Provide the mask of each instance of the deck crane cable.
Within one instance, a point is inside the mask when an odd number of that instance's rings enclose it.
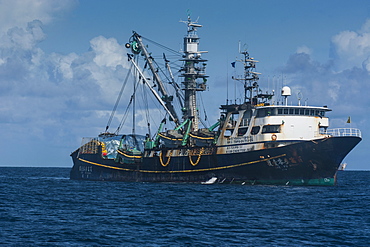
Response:
[[[168,82],[172,85],[176,92],[175,94],[178,101],[177,103],[183,108],[184,95],[180,87],[175,81],[175,80],[169,78],[169,76],[163,71],[162,66],[159,66],[160,64],[162,65],[162,63],[158,63],[156,59],[152,56],[152,62],[156,65],[159,72],[163,75],[164,75]],[[180,52],[158,43],[152,40],[145,37],[141,36],[142,39],[155,45],[163,49],[168,51],[174,55],[177,59],[181,58],[183,54]],[[179,66],[176,62],[171,62],[171,65],[176,65],[174,66],[180,73],[182,66]]]
[[[152,117],[157,115],[155,114],[150,114],[149,111],[149,104],[148,99],[146,99],[146,100],[147,108],[146,106],[147,112],[146,111],[147,117],[146,115],[148,125],[149,137],[150,135],[153,140],[155,138],[156,133],[154,133],[152,137],[150,129],[151,128],[150,123],[157,123],[158,121],[159,120]],[[149,94],[149,100],[150,98],[151,102],[150,105],[157,110],[155,111],[161,115],[159,118],[161,119],[166,118],[166,117],[168,114],[163,112],[163,108],[159,105],[158,106],[158,101],[154,98],[153,94]],[[147,98],[147,96],[145,88],[143,88],[143,90],[145,93],[145,97]],[[156,129],[158,129],[159,125],[157,125],[153,127]],[[149,68],[146,69],[149,71]]]
[[[208,123],[208,118],[206,110],[206,107],[204,105],[202,94],[199,94],[199,96],[201,103],[201,107],[203,108],[204,116],[204,121],[207,121]],[[208,126],[203,126],[206,127]]]
[[[182,56],[182,53],[181,53],[177,51],[167,47],[158,43],[154,41],[149,39],[142,36],[141,37],[141,38],[146,40],[166,50],[172,52],[172,53],[177,55]]]
[[[129,76],[133,67],[133,65],[132,64],[127,74],[124,82],[121,88],[120,92],[118,96],[115,104],[112,111],[106,127],[105,132],[107,132],[109,128],[114,116],[116,111],[121,98],[125,87],[128,81]]]
[[[175,93],[177,100],[177,102],[175,101],[172,103],[178,103],[183,109],[183,105],[184,97],[183,93],[181,90],[180,86],[175,82],[173,78],[169,78],[171,77],[163,70],[164,64],[160,63],[159,64],[155,58],[151,55],[150,55],[152,63],[153,64],[155,65],[158,74],[160,73],[166,80],[168,84],[172,84],[171,85],[174,89],[176,93]],[[177,58],[178,57],[180,53],[177,52],[155,42],[147,39],[145,39],[157,45],[174,53],[176,53]],[[146,69],[150,70],[147,67],[147,62],[145,62],[144,70]],[[162,85],[165,86],[165,91],[169,91],[167,86],[166,85]],[[156,84],[154,77],[153,80],[154,86],[156,86],[155,82]],[[144,39],[146,38],[141,37]]]
[[[203,100],[202,99],[200,95],[202,107],[204,110],[205,116],[205,120],[203,120],[203,119],[199,117],[200,122],[201,122],[204,127],[208,128],[207,125],[208,124],[204,121],[207,121],[207,117],[206,112],[204,108]],[[200,114],[198,113],[197,113],[198,115]]]
[[[145,85],[144,81],[141,81],[144,83],[139,83],[142,85],[140,93],[143,100],[136,102],[140,104],[140,109],[143,109],[145,112],[145,116],[147,124],[147,129],[149,136],[152,136],[151,129],[151,123],[155,123],[158,122],[158,119],[153,119],[152,115],[154,116],[157,114],[150,114],[149,109],[149,105],[150,105],[152,109],[156,109],[159,114],[162,115],[161,118],[162,120],[165,116],[163,114],[162,109],[163,108],[158,105],[158,101],[154,99],[153,95],[151,94],[148,95]],[[150,71],[150,69],[146,67],[143,72],[144,73],[146,72],[144,71]],[[153,102],[149,103],[149,101],[150,100]],[[155,126],[156,129],[159,126]],[[144,104],[142,106],[141,102],[142,103]],[[152,85],[155,86],[155,85],[156,84]],[[154,138],[154,137],[155,136],[151,137]],[[150,74],[149,72],[147,73]]]
[[[128,115],[128,111],[130,107],[133,102],[134,97],[136,93],[136,91],[138,87],[138,85],[141,79],[140,76],[139,77],[134,88],[135,88],[135,90],[131,96],[130,99],[129,103],[126,108],[125,112],[118,127],[117,128],[116,132],[114,133],[118,134],[119,132],[126,120]]]
[[[145,109],[146,123],[147,121],[148,132],[149,136],[151,136],[150,121],[149,106],[148,101],[148,97],[146,91],[144,87],[146,86],[144,85],[146,84],[142,83],[142,91],[143,91],[142,95],[144,106],[143,108]]]
[[[165,77],[169,84],[171,84],[174,89],[176,93],[175,94],[178,100],[180,105],[181,105],[181,109],[183,106],[184,96],[182,91],[181,90],[180,86],[171,78],[166,74],[162,68],[164,66],[160,66],[160,65],[152,56],[152,60],[153,64],[155,64],[159,72]],[[168,91],[168,88],[165,89]]]

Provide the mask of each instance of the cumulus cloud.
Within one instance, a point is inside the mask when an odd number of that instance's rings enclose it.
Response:
[[[337,69],[342,70],[348,68],[356,67],[360,67],[364,66],[365,69],[368,69],[368,63],[370,52],[370,20],[367,20],[360,30],[358,31],[345,30],[336,35],[332,39],[333,52],[332,56],[336,61]]]
[[[304,53],[310,55],[312,54],[312,49],[311,49],[308,47],[304,45],[299,47],[298,46],[296,53]]]
[[[369,81],[370,77],[366,70],[361,67],[357,67],[349,68],[339,72],[336,71],[333,61],[328,61],[327,63],[323,64],[313,60],[308,54],[298,53],[291,55],[285,66],[279,70],[287,76],[288,84],[300,88],[305,95],[309,96],[311,103],[320,104],[324,102],[333,106],[342,106],[345,104],[350,104],[355,100],[366,100],[367,97],[361,98],[360,95],[364,93],[369,87],[367,82]]]
[[[125,56],[126,52],[125,48],[118,44],[117,40],[113,38],[107,39],[101,36],[100,36],[91,40],[90,42],[92,50],[94,51],[96,55],[94,58],[94,62],[99,66],[115,67],[119,65],[126,67],[127,63],[127,57]]]
[[[47,24],[54,20],[56,16],[57,16],[71,9],[77,4],[77,0],[52,0],[54,1],[46,0],[0,0],[0,24],[0,32],[6,32],[11,28],[15,27],[24,28],[26,27],[28,23],[34,20],[40,20],[42,23]]]

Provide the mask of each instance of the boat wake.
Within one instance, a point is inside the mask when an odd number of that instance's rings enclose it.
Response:
[[[217,177],[213,177],[211,178],[205,182],[201,182],[201,184],[213,184],[217,181]]]

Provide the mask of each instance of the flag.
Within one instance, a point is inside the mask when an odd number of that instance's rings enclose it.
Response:
[[[234,69],[235,67],[236,62],[232,62],[231,64]]]
[[[347,123],[351,123],[351,119],[352,118],[348,117]]]

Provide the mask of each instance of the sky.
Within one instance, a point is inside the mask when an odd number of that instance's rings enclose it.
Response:
[[[237,58],[239,41],[259,63],[257,69],[261,74],[260,86],[278,90],[281,85],[291,86],[293,93],[290,100],[295,103],[298,91],[309,105],[326,105],[334,111],[329,113],[331,128],[352,127],[361,129],[363,140],[346,158],[347,170],[370,170],[370,165],[367,159],[367,148],[370,144],[369,122],[370,90],[370,2],[366,0],[346,1],[341,0],[331,1],[314,0],[308,1],[287,0],[235,1],[185,1],[171,0],[157,1],[143,0],[136,3],[118,0],[0,0],[0,132],[2,137],[0,166],[73,167],[69,154],[79,147],[82,137],[93,137],[103,132],[129,66],[126,55],[127,51],[124,46],[134,31],[150,39],[179,51],[187,28],[180,20],[186,20],[188,12],[204,26],[197,31],[201,39],[200,49],[209,52],[202,55],[207,59],[208,88],[203,99],[211,122],[218,119],[218,107],[233,95],[232,89],[226,90],[227,86],[232,84],[230,77],[234,73],[230,64]],[[349,116],[352,120],[350,124],[346,123]]]

